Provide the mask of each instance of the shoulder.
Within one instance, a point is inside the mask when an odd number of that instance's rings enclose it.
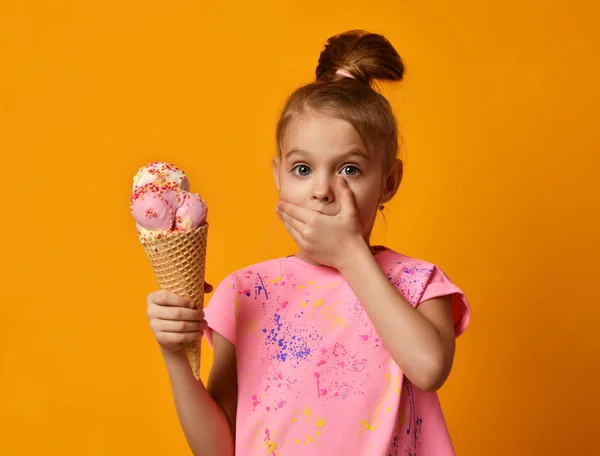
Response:
[[[386,248],[376,255],[381,257],[381,263],[395,267],[399,270],[425,270],[432,269],[436,266],[434,264],[419,258],[409,256],[398,252],[388,248]]]
[[[436,288],[438,284],[444,284],[449,290],[452,282],[445,272],[436,264],[421,259],[408,256],[394,251],[390,249],[386,249],[377,255],[380,266],[388,278],[399,290],[409,302],[415,306],[428,296],[428,288]]]
[[[274,278],[279,276],[285,262],[285,258],[279,258],[246,266],[231,273],[222,280],[216,288],[205,310],[205,314],[209,327],[206,333],[208,339],[212,344],[212,330],[216,331],[229,341],[235,346],[238,338],[236,328],[240,320],[245,318],[244,313],[240,311],[241,304],[253,299],[268,299],[270,295],[269,285]]]
[[[429,262],[421,259],[408,256],[387,248],[377,254],[376,258],[382,269],[385,273],[389,280],[396,284],[396,282],[407,282],[415,284],[419,284],[426,283],[438,268],[435,264]]]
[[[389,249],[385,249],[378,256],[378,261],[382,269],[390,281],[407,301],[415,308],[426,301],[445,296],[452,296],[452,306],[454,323],[457,335],[465,331],[470,318],[470,306],[465,294],[438,265],[420,259],[407,256]]]
[[[246,266],[232,272],[223,279],[225,280],[244,281],[249,279],[253,279],[259,276],[263,277],[268,276],[282,269],[286,263],[287,258],[285,257],[272,259]]]
[[[256,288],[266,290],[278,285],[287,278],[303,274],[302,267],[290,257],[281,257],[257,263],[241,268],[232,272],[225,277],[218,286],[214,293],[217,294],[226,290],[237,290],[238,293],[244,293],[248,294]]]

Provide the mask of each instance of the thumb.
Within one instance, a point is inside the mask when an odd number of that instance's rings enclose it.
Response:
[[[343,177],[338,177],[338,193],[340,198],[341,210],[342,213],[350,214],[353,215],[356,211],[356,204],[355,200],[354,195],[347,182]]]

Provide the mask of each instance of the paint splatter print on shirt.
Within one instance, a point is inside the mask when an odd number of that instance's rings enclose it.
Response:
[[[383,345],[367,314],[341,274],[334,269],[314,266],[292,256],[258,264],[232,274],[219,285],[206,310],[209,327],[207,338],[211,341],[211,331],[217,331],[236,346],[239,393],[236,436],[236,454],[264,456],[354,455],[367,456],[448,456],[454,453],[436,393],[424,393],[408,382]],[[467,328],[470,310],[465,296],[436,266],[410,258],[387,249],[376,254],[378,264],[403,297],[414,307],[426,300],[445,295],[453,295],[453,315],[457,337]]]

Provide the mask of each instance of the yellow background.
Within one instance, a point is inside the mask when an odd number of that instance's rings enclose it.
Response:
[[[473,306],[472,325],[459,341],[455,370],[440,395],[459,456],[596,454],[595,438],[600,421],[598,384],[600,335],[599,158],[600,53],[599,8],[595,2],[541,1],[329,1],[201,2],[115,1],[4,1],[0,5],[0,151],[2,158],[2,281],[0,315],[0,455],[189,455],[173,409],[166,373],[145,319],[145,295],[156,287],[127,209],[131,178],[138,167],[154,159],[172,160],[188,172],[194,189],[205,197],[210,207],[208,279],[216,285],[227,273],[251,263],[291,252],[293,246],[274,214],[276,195],[270,174],[275,120],[285,98],[294,87],[311,80],[322,44],[329,35],[356,27],[383,33],[393,42],[407,63],[407,79],[400,87],[386,90],[397,112],[405,142],[406,181],[375,232],[375,241],[441,265],[468,295]],[[206,376],[211,354],[205,351],[203,371]]]

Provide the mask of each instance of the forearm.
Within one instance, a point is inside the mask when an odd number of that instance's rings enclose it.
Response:
[[[226,416],[222,408],[210,395],[203,384],[195,379],[191,370],[184,352],[172,353],[163,350],[163,355],[170,379],[177,413],[187,441],[192,451],[195,456],[225,456],[234,454],[234,440],[232,431]]]
[[[350,285],[366,312],[391,356],[407,377],[418,387],[425,390],[436,389],[445,373],[444,348],[440,334],[433,324],[406,301],[391,283],[380,268],[367,246],[361,244],[354,248],[348,260],[339,270]]]

